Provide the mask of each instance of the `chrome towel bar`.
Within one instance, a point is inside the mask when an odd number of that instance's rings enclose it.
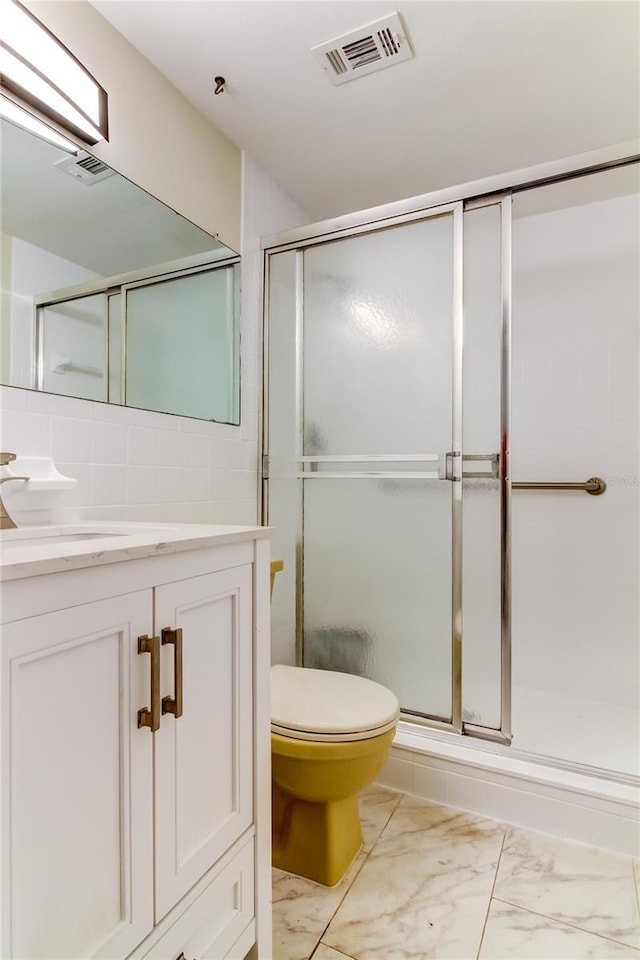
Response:
[[[543,490],[566,491],[583,491],[595,496],[603,494],[606,490],[607,486],[606,482],[602,479],[598,477],[591,477],[585,483],[577,482],[511,482],[512,489]]]

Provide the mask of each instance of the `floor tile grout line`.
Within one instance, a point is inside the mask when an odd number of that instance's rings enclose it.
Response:
[[[360,868],[355,874],[348,885],[343,895],[339,901],[329,920],[322,930],[311,950],[306,960],[310,960],[317,950],[328,927],[329,926],[360,873],[364,864],[368,858],[369,853],[365,852]],[[349,871],[354,866],[363,849],[361,848],[349,867]],[[308,879],[296,874],[285,874],[286,875],[303,880]],[[353,960],[353,958],[348,958],[348,960]]]
[[[640,951],[640,947],[637,947],[627,942],[616,939],[611,936],[581,927],[564,919],[560,919],[556,917],[551,917],[545,914],[523,907],[519,904],[496,897],[492,897],[495,901],[533,915],[587,934],[594,936],[611,943],[629,948],[636,951]]]
[[[368,852],[367,856],[373,851],[381,839],[405,796],[405,794],[398,792],[398,799],[392,810]]]
[[[327,944],[323,944],[333,951],[340,957],[344,957],[347,960],[356,960],[349,955],[345,954],[333,947]],[[323,946],[322,941],[319,941],[309,959],[309,960],[313,960],[320,946]]]
[[[365,864],[369,857],[371,850],[365,853],[365,854],[359,869],[349,884],[344,894],[336,906],[329,920],[322,930],[309,957],[313,957],[325,934],[343,903],[361,872]]]
[[[503,832],[501,844],[490,894],[489,896],[486,914],[476,956],[476,960],[479,960],[483,942],[492,902],[494,898],[493,894],[496,886],[499,869],[507,834],[507,828],[503,825]]]
[[[372,845],[370,850],[366,852],[359,870],[352,880],[340,901],[337,905],[325,927],[323,929],[310,957],[316,952],[325,934],[361,872],[369,857],[377,845],[387,827],[405,795],[398,790],[398,800],[380,832]],[[328,943],[327,946],[332,946]]]
[[[564,917],[550,916],[495,895],[503,855],[510,831],[514,829],[512,825],[501,822],[496,819],[483,817],[502,829],[502,838],[485,916],[477,950],[476,960],[480,960],[493,903],[510,907],[517,913],[519,911],[544,920],[553,925],[559,924],[558,933],[564,928],[566,937],[571,930],[582,933],[586,937],[591,936],[629,950],[640,959],[640,948],[628,940],[617,939],[617,933],[604,933],[578,925],[581,921],[568,920]],[[370,826],[378,830],[375,839],[370,840],[371,846],[369,850],[365,850],[364,843],[353,863],[361,856],[361,862],[332,911],[330,917],[319,934],[314,934],[317,938],[310,951],[304,955],[311,960],[323,945],[328,951],[332,951],[343,960],[355,960],[350,954],[343,953],[339,948],[323,939],[356,883],[370,856],[384,840],[389,825],[402,806],[403,802],[413,800],[413,795],[383,787],[395,794],[395,798],[390,798],[380,811],[382,817],[373,817]],[[631,881],[634,887],[635,898],[640,906],[640,870],[636,869],[640,863],[632,858],[624,858],[629,860],[631,865]],[[483,816],[454,808],[449,808],[459,813],[466,813],[471,816]],[[426,800],[427,804],[438,806],[448,806]],[[386,814],[384,824],[379,828],[379,823]],[[514,828],[518,830],[522,829],[527,832],[526,828]],[[562,838],[555,838],[560,842]]]

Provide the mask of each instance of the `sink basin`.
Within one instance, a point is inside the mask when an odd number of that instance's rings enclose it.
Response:
[[[159,540],[170,531],[176,531],[176,526],[167,524],[141,524],[126,522],[95,522],[48,526],[19,527],[0,531],[0,554],[7,563],[15,556],[32,555],[34,549],[42,548],[47,550],[46,556],[51,556],[52,548],[63,550],[68,547],[73,549],[75,554],[79,545],[86,544],[90,550],[92,541],[100,541],[99,550],[111,548],[125,542],[130,542],[132,537],[155,538]]]
[[[85,531],[58,533],[54,533],[43,535],[41,531],[19,530],[3,531],[0,535],[0,550],[4,553],[8,551],[21,550],[32,547],[59,544],[69,544],[92,540],[126,536],[126,534],[103,531]]]
[[[180,525],[164,523],[155,524],[149,523],[96,521],[92,522],[43,526],[26,526],[0,531],[0,557],[4,563],[16,562],[35,557],[39,548],[45,551],[44,556],[51,557],[55,554],[59,555],[69,548],[73,554],[90,551],[95,540],[97,552],[135,543],[157,543],[167,538],[176,539],[182,529]],[[85,545],[84,552],[78,549]]]

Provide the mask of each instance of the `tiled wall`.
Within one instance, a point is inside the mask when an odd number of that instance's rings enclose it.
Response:
[[[399,733],[383,769],[377,779],[377,783],[438,803],[470,811],[506,822],[636,857],[640,856],[640,812],[637,802],[637,791],[632,787],[544,766],[436,740],[426,741],[426,746],[419,745],[420,735]],[[411,749],[403,744],[413,740]]]
[[[69,503],[66,519],[114,519],[252,524],[257,520],[257,460],[259,417],[261,329],[261,275],[260,236],[299,224],[307,218],[248,157],[243,160],[242,324],[241,425],[237,427],[12,388],[0,387],[0,448],[24,455],[51,455],[62,473],[77,478],[80,484]]]
[[[68,519],[123,519],[147,521],[165,521],[254,523],[256,507],[256,463],[257,449],[255,429],[240,428],[23,390],[3,387],[0,394],[2,409],[1,448],[25,455],[51,455],[61,473],[79,479],[78,489],[69,502]]]

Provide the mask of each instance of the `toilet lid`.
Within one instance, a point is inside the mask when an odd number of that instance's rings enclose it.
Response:
[[[394,727],[399,715],[399,704],[394,694],[383,686],[373,681],[357,676],[332,671],[277,665],[271,668],[272,732],[299,739],[354,740],[377,736]]]

